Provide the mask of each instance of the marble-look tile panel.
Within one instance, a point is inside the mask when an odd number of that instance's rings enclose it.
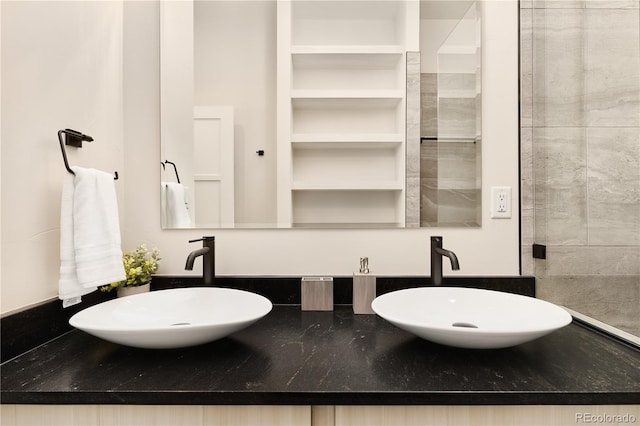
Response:
[[[420,96],[421,86],[420,63],[420,52],[407,52],[406,57],[406,177],[406,187],[405,226],[410,228],[415,227],[419,227],[420,221],[420,168],[421,156],[420,151],[421,111]]]
[[[437,141],[422,141],[420,148],[420,178],[432,178],[437,179],[438,175],[438,147],[439,145]]]
[[[406,167],[407,175],[413,177],[419,177],[420,169],[420,138],[421,106],[420,101],[421,95],[420,52],[407,52],[406,57],[406,116],[407,162]]]
[[[640,245],[640,127],[630,128],[587,128],[588,154],[588,208],[589,245]]]
[[[635,127],[611,128],[593,128],[587,128],[588,166],[588,178],[607,180],[630,181],[640,182],[640,128]]]
[[[476,184],[476,188],[482,188],[482,139],[477,139],[473,144],[473,148],[475,151],[475,170]]]
[[[584,11],[579,9],[535,9],[533,15],[533,126],[582,126],[584,122],[584,97],[585,83],[583,51]]]
[[[477,120],[478,116],[476,92],[476,78],[475,74],[452,73],[439,73],[438,78],[438,138],[473,138],[477,133]]]
[[[586,176],[587,154],[587,148],[585,130],[581,128],[545,128],[543,129],[534,129],[534,143],[542,143],[546,146],[547,180],[548,184],[560,186],[576,184],[585,180]]]
[[[543,259],[534,259],[534,275],[536,278],[536,280],[542,279],[543,277],[547,277],[547,261]],[[536,290],[536,297],[539,297],[539,294],[537,288]],[[536,286],[537,287],[537,283]]]
[[[475,98],[447,98],[439,97],[438,102],[438,138],[475,138],[476,134],[476,103]]]
[[[421,136],[430,137],[437,137],[437,73],[422,73],[420,86],[421,90],[420,94],[421,98]]]
[[[476,90],[476,75],[467,73],[438,73],[437,89],[439,93],[472,92]]]
[[[584,129],[579,128],[535,128],[533,134],[533,144],[542,146],[544,150],[541,158],[535,158],[536,164],[540,161],[545,161],[545,176],[536,176],[535,186],[536,194],[536,204],[543,206],[540,212],[545,214],[546,238],[546,244],[571,245],[580,245],[587,244],[587,181],[586,177],[587,161],[587,153]],[[538,209],[536,209],[536,221],[538,218]]]
[[[594,246],[601,245],[640,246],[640,181],[626,181],[589,179],[588,206],[588,237],[589,245]],[[635,261],[640,263],[640,258]]]
[[[585,8],[593,8],[622,9],[636,9],[640,8],[640,0],[585,0]]]
[[[480,190],[466,189],[438,189],[438,224],[447,224],[472,226],[477,224],[476,220],[479,203]]]
[[[483,185],[482,176],[482,140],[480,139],[474,144],[476,156],[476,164],[475,168],[476,172],[476,184],[475,188],[477,188],[476,202],[477,204],[475,209],[476,213],[475,223],[479,226],[482,224],[482,183]]]
[[[475,117],[476,133],[475,132],[476,142],[481,141],[482,137],[482,93],[477,93],[475,99],[475,113],[476,113]]]
[[[521,198],[520,202],[521,238],[521,256],[522,274],[527,275],[533,275],[534,269],[531,246],[534,242],[534,190],[533,167],[533,129],[529,128],[521,128],[521,135],[520,151],[521,155],[521,183],[520,192]]]
[[[582,245],[588,243],[587,215],[586,194],[586,182],[581,182],[577,187],[567,186],[554,186],[546,188],[547,195],[546,220],[546,244],[555,245]]]
[[[406,178],[407,185],[405,207],[406,215],[405,228],[416,228],[420,226],[421,193],[421,180],[419,176]]]
[[[533,129],[530,127],[521,126],[520,153],[520,171],[521,179],[533,181],[534,177],[534,163],[533,158],[534,154],[533,135]]]
[[[522,243],[520,252],[521,258],[521,274],[525,276],[535,276],[534,260],[533,256],[533,247],[532,243],[528,244]],[[522,226],[533,227],[533,223],[532,218],[526,218],[521,221]]]
[[[636,304],[640,298],[640,276],[622,276],[602,275],[600,276],[548,277],[538,277],[536,284],[536,297],[567,307],[635,335],[640,336],[640,310]]]
[[[421,226],[425,227],[430,226],[436,226],[438,218],[438,197],[437,178],[421,178],[421,193],[420,218]]]
[[[455,188],[460,188],[460,186],[451,186],[447,182],[464,182],[464,188],[476,188],[476,155],[477,157],[476,145],[472,142],[456,142],[448,141],[438,143],[437,159],[438,163],[438,173],[439,187],[448,189]]]
[[[533,124],[533,38],[533,11],[529,9],[524,9],[520,11],[520,108],[521,127],[531,127]]]
[[[586,124],[590,126],[640,126],[640,9],[594,9],[585,11],[585,60],[584,64],[586,80],[585,85],[586,95],[585,102]]]
[[[532,0],[532,7],[539,9],[580,9],[585,7],[585,0]]]
[[[621,276],[640,275],[640,247],[590,246],[547,246],[547,276],[587,276],[591,275],[602,276]]]
[[[545,144],[543,143],[544,139],[536,140],[536,133],[539,137],[543,129],[532,129],[531,141],[532,149],[533,186],[534,192],[533,197],[535,222],[534,223],[534,238],[536,243],[547,244],[547,222],[546,217],[547,209],[546,194],[547,166],[546,159],[547,157]]]
[[[435,141],[423,141],[420,150],[421,161],[420,198],[420,220],[421,226],[437,226],[438,201],[437,197],[438,181],[438,143]]]

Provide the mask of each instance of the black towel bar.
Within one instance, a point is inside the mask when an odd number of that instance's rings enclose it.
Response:
[[[164,169],[164,164],[170,164],[173,166],[176,177],[177,183],[181,183],[180,180],[177,170],[176,164],[170,161],[166,160],[165,159],[164,163],[161,163],[163,166]]]
[[[64,145],[67,145],[79,148],[82,148],[82,141],[90,142],[94,141],[92,137],[84,134],[75,130],[70,129],[58,130],[58,137],[62,154],[65,167],[68,172],[74,175],[75,174],[69,165]],[[119,178],[117,170],[114,173],[114,180],[117,180]],[[63,144],[62,134],[65,134],[65,141]]]

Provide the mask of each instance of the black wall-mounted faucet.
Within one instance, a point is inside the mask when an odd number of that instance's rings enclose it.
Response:
[[[185,270],[193,270],[194,261],[199,256],[203,256],[203,276],[204,286],[213,286],[215,278],[215,237],[211,236],[205,236],[201,238],[193,240],[189,240],[190,243],[201,241],[203,242],[203,247],[193,251],[189,254],[186,261]]]
[[[441,285],[443,280],[442,263],[442,257],[445,256],[450,259],[452,268],[454,270],[459,270],[459,263],[456,255],[451,251],[442,248],[442,244],[443,238],[440,236],[431,236],[431,277],[433,285]]]

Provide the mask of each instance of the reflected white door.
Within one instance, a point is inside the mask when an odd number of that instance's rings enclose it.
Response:
[[[194,111],[194,203],[195,221],[196,227],[210,226],[223,227],[232,226],[234,222],[234,119],[233,106],[195,106]]]

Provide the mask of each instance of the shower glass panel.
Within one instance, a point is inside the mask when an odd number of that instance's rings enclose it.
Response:
[[[640,5],[637,0],[625,2],[553,2],[553,7],[526,8],[527,2],[521,2],[522,127],[523,241],[527,241],[527,229],[533,237],[531,242],[546,245],[546,259],[536,259],[529,265],[523,260],[523,273],[536,273],[538,296],[572,309],[635,335],[640,335],[640,187]]]

